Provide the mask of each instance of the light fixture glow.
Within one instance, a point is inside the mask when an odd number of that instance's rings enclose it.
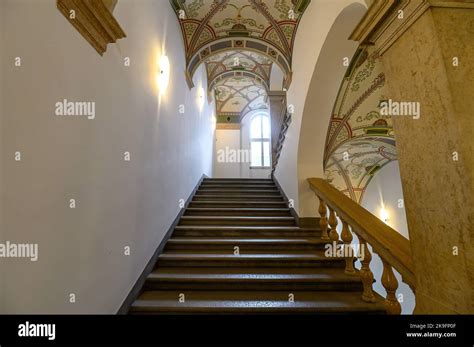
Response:
[[[160,93],[161,94],[163,94],[166,90],[168,86],[169,82],[170,70],[170,65],[169,60],[167,56],[162,56],[159,58],[158,65],[158,69],[157,82]]]
[[[200,111],[202,111],[204,106],[205,98],[205,91],[203,87],[199,87],[197,91],[197,96],[198,98],[197,103]]]
[[[382,207],[380,211],[380,218],[383,222],[388,223],[389,219],[389,214],[387,210],[383,207]]]

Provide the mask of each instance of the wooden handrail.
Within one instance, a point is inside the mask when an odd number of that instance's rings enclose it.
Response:
[[[409,241],[401,235],[351,199],[336,189],[323,179],[319,178],[309,178],[308,181],[311,188],[319,198],[325,202],[330,208],[334,210],[343,221],[349,224],[354,232],[368,243],[377,254],[387,263],[395,268],[402,276],[403,280],[414,290],[415,286],[415,279],[414,270]]]

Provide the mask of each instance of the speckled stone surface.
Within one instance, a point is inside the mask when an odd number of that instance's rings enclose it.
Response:
[[[394,126],[411,243],[417,281],[417,306],[414,313],[474,313],[474,203],[474,137],[474,9],[439,8],[428,9],[387,51],[382,58],[389,90],[389,98],[398,101],[413,101],[421,103],[421,118],[416,120],[406,116],[394,117]],[[459,57],[459,66],[453,66],[453,57]],[[453,161],[453,152],[459,152],[459,161]],[[453,255],[453,247],[457,247],[459,255]]]

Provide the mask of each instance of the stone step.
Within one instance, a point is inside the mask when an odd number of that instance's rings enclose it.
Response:
[[[188,207],[183,215],[190,216],[282,216],[291,217],[290,208],[238,208],[234,207],[218,208],[214,207],[210,208],[202,208]]]
[[[281,251],[296,251],[319,250],[323,249],[327,243],[319,238],[290,238],[286,237],[280,238],[264,238],[266,239],[250,238],[207,238],[174,237],[169,239],[166,245],[165,251],[176,250],[222,250],[233,254],[235,247],[239,247],[239,252],[244,254],[251,251],[266,251],[270,252]]]
[[[204,178],[202,184],[211,183],[235,183],[233,182],[242,183],[250,183],[257,184],[261,183],[266,184],[274,184],[274,182],[272,179],[254,178]]]
[[[234,183],[230,184],[212,183],[201,184],[200,189],[211,190],[232,190],[239,189],[262,190],[275,190],[277,189],[276,185],[272,184],[238,184]]]
[[[158,267],[283,267],[345,267],[345,260],[342,258],[329,258],[324,256],[324,252],[315,251],[310,253],[288,254],[270,254],[266,253],[260,254],[251,254],[239,255],[227,254],[191,253],[183,253],[175,254],[166,252],[160,255],[157,262]]]
[[[244,238],[264,238],[287,237],[300,237],[321,238],[321,231],[317,229],[293,227],[267,226],[260,226],[256,227],[246,226],[176,226],[172,237],[221,237]]]
[[[251,290],[267,290],[271,291],[286,290],[307,290],[324,291],[328,290],[345,291],[362,291],[363,287],[358,273],[349,276],[345,274],[338,268],[334,269],[330,268],[317,269],[311,268],[288,269],[270,268],[158,268],[149,275],[146,281],[145,290],[177,290],[181,291],[188,290],[240,290],[244,291]]]
[[[219,207],[226,208],[284,208],[288,205],[283,201],[249,201],[245,200],[239,201],[228,201],[224,200],[220,201],[214,201],[211,200],[207,201],[191,201],[188,207],[191,208],[207,208],[216,207],[221,208]]]
[[[259,201],[257,202],[266,201],[273,201],[284,202],[282,195],[263,195],[259,194],[253,195],[231,194],[212,194],[214,195],[197,193],[193,196],[192,201],[216,201],[220,200],[227,201]]]
[[[382,299],[378,296],[375,303],[367,303],[361,300],[361,294],[357,292],[316,291],[299,291],[292,293],[284,291],[188,291],[184,293],[177,291],[145,291],[131,307],[131,314],[183,313],[192,314],[231,314],[254,313],[286,314],[290,313],[349,314],[384,314],[385,312]],[[184,294],[184,302],[180,302],[180,294]],[[295,300],[290,300],[292,294]]]
[[[221,189],[217,190],[213,189],[203,189],[201,188],[197,190],[196,194],[203,195],[224,195],[229,196],[238,195],[236,196],[245,195],[251,195],[249,196],[257,195],[261,195],[265,196],[269,195],[282,197],[280,191],[276,189],[270,190],[262,190],[240,189]]]
[[[295,219],[292,217],[252,217],[230,216],[182,216],[180,220],[179,225],[206,225],[229,226],[292,226],[296,225]]]

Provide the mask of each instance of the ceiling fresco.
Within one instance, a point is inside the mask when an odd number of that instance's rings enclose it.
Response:
[[[208,79],[209,89],[213,89],[217,80],[233,77],[239,75],[244,75],[248,77],[252,77],[258,80],[268,88],[272,65],[271,59],[259,53],[238,50],[220,53],[206,60],[206,67]],[[241,73],[245,71],[245,75]]]
[[[191,79],[198,65],[210,56],[223,51],[242,48],[264,54],[281,66],[288,76],[291,72],[291,63],[294,40],[299,21],[310,0],[171,0],[180,22],[185,47],[188,77]]]
[[[182,31],[186,57],[186,78],[191,89],[193,85],[193,75],[199,65],[206,64],[209,96],[215,96],[217,120],[240,121],[249,111],[267,108],[266,97],[269,87],[272,68],[275,64],[283,72],[284,80],[282,88],[288,88],[291,81],[291,64],[294,40],[300,19],[310,0],[170,0],[171,4],[176,12]]]
[[[266,109],[267,105],[265,100],[266,96],[266,90],[264,86],[252,78],[241,76],[243,77],[236,77],[223,80],[217,83],[215,89],[216,106],[218,115],[233,116],[238,116],[240,121],[249,111],[260,109]]]
[[[300,20],[310,0],[170,0],[179,20],[185,48],[186,60],[186,76],[189,86],[193,87],[193,74],[202,63],[206,64],[209,95],[215,95],[218,119],[235,119],[240,120],[250,111],[267,107],[265,100],[270,82],[272,67],[276,66],[282,71],[284,78],[282,88],[288,88],[291,82],[292,52],[297,28]]]
[[[390,162],[397,159],[394,134],[391,117],[380,115],[380,102],[387,99],[387,91],[385,83],[385,77],[379,57],[371,54],[371,48],[361,48],[356,53],[341,86],[334,108],[327,134],[324,158],[325,175],[327,180],[338,189],[354,200],[360,203],[366,188],[377,171]]]

